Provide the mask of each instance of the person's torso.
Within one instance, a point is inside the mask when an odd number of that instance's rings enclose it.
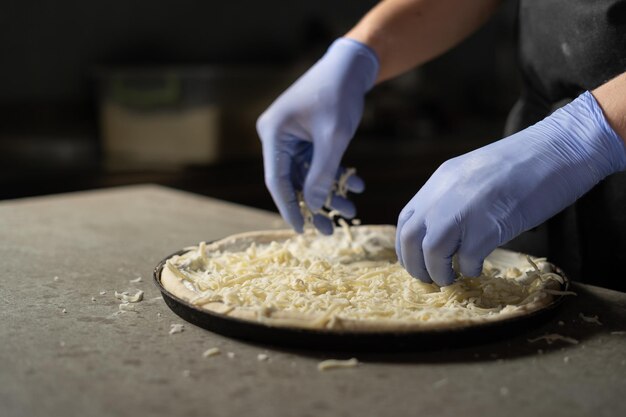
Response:
[[[525,83],[544,99],[552,104],[564,99],[575,97],[584,91],[593,89],[626,70],[626,0],[520,0],[519,15],[519,41],[521,65]]]
[[[558,106],[573,99],[586,90],[591,90],[626,71],[626,0],[519,0],[519,47],[521,70],[524,84],[521,97],[512,110],[507,121],[506,134],[511,134],[537,122],[547,116]],[[608,177],[570,207],[533,232],[528,232],[508,247],[521,251],[520,243],[525,239],[524,249],[531,251],[541,247],[548,248],[547,256],[574,278],[585,282],[626,291],[626,279],[623,275],[623,267],[626,262],[626,171]]]

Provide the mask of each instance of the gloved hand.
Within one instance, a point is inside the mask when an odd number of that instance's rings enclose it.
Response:
[[[329,209],[338,210],[345,218],[353,218],[356,213],[353,203],[342,197],[331,194],[332,187],[342,172],[340,161],[361,119],[365,94],[374,84],[378,71],[378,61],[374,52],[368,47],[353,39],[341,38],[333,43],[323,57],[291,86],[261,115],[257,122],[257,130],[262,142],[266,184],[283,218],[298,232],[302,232],[304,220],[298,203],[297,192],[302,191],[305,203],[314,214],[327,204]],[[315,215],[312,222],[322,233],[331,234],[333,229],[331,221],[322,215]],[[354,192],[363,192],[364,184],[360,178],[353,176],[346,181],[347,190]]]
[[[626,149],[621,139],[608,124],[594,97],[587,92],[542,121],[516,134],[443,163],[400,213],[397,226],[396,250],[400,262],[411,275],[427,282],[433,281],[442,286],[451,284],[455,277],[451,264],[453,255],[457,255],[459,273],[468,276],[480,276],[484,258],[498,246],[505,243],[524,231],[536,226],[571,204],[609,174],[626,169]]]

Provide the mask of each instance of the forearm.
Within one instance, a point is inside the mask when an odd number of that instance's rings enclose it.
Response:
[[[626,145],[626,72],[625,72],[594,90],[591,92],[602,109],[606,119],[615,132],[619,135]]]
[[[501,0],[385,0],[374,7],[346,36],[370,46],[378,55],[380,62],[380,69],[377,82],[392,78],[445,52],[467,37],[484,23],[494,12]]]

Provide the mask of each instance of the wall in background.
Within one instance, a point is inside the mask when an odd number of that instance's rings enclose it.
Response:
[[[3,3],[0,13],[0,199],[104,186],[151,181],[270,209],[274,206],[263,186],[261,161],[252,151],[259,148],[253,125],[255,116],[287,85],[317,59],[333,39],[348,30],[376,2],[351,0],[306,2],[235,0],[226,2],[191,0],[86,2],[75,0],[48,2],[28,0]],[[447,54],[405,76],[377,87],[368,97],[363,123],[347,155],[348,162],[357,166],[371,185],[360,203],[372,221],[394,221],[395,212],[439,164],[450,157],[499,138],[506,114],[518,94],[515,43],[516,1],[508,1],[485,27]],[[229,146],[228,159],[175,171],[138,167],[114,173],[103,163],[103,125],[99,117],[102,101],[97,74],[107,71],[137,69],[150,71],[174,67],[182,73],[244,74],[245,81],[218,81],[222,88],[230,82],[234,87],[227,91],[228,105],[221,101],[220,140]]]
[[[1,104],[37,100],[63,101],[85,99],[91,69],[98,65],[134,65],[250,63],[272,63],[289,62],[333,34],[340,33],[348,28],[376,2],[372,1],[323,1],[307,2],[232,0],[228,1],[172,0],[97,1],[61,0],[50,2],[27,0],[4,3],[0,15],[0,53],[3,63],[0,67],[0,76],[3,81],[0,91]]]

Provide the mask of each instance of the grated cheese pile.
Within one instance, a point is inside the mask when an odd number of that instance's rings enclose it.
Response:
[[[285,313],[308,320],[307,327],[322,328],[341,328],[344,322],[374,321],[392,324],[409,323],[461,322],[486,319],[535,308],[548,302],[562,278],[557,274],[542,271],[529,257],[527,269],[511,268],[500,270],[486,260],[482,276],[477,278],[460,277],[450,286],[440,287],[435,284],[426,284],[410,276],[397,261],[394,247],[395,229],[363,226],[339,229],[332,236],[323,236],[309,230],[302,234],[265,244],[250,243],[213,250],[203,243],[184,254],[170,258],[166,263],[167,267],[196,297],[190,300],[194,305],[203,306],[218,302],[228,307],[223,313],[239,310],[251,311],[259,320],[280,316],[276,312]]]

